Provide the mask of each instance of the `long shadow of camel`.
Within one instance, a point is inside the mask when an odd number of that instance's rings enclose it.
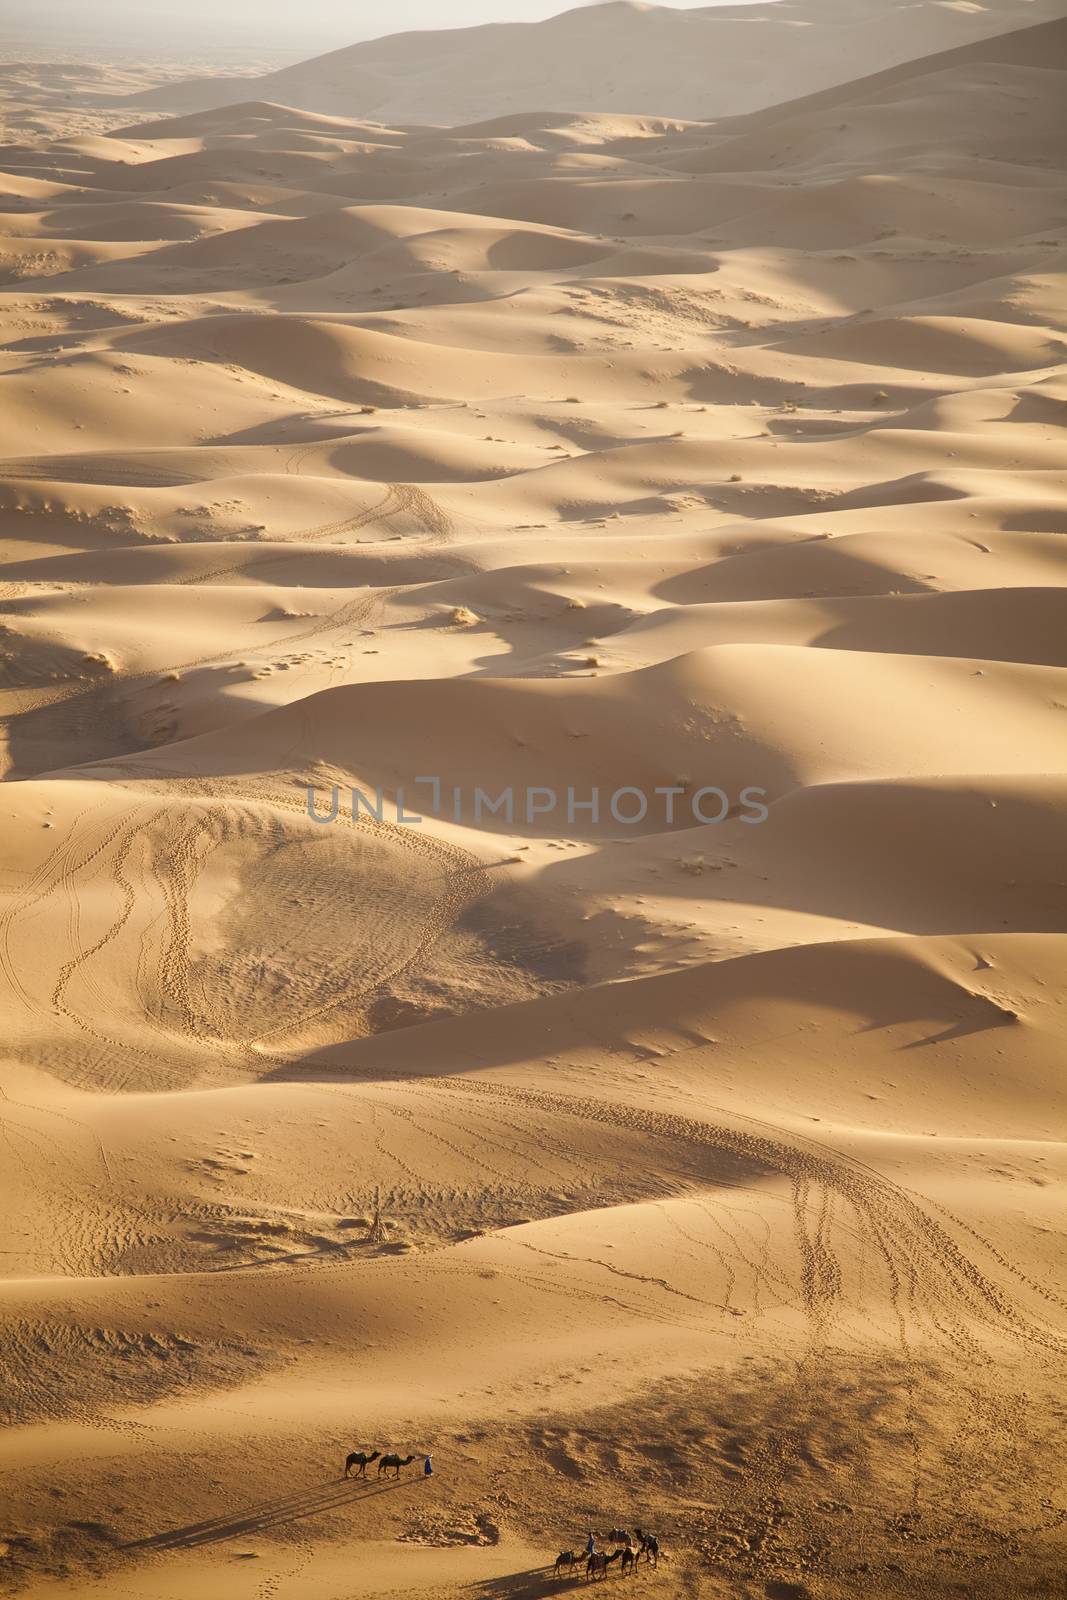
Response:
[[[473,1596],[484,1596],[486,1600],[546,1600],[550,1597],[573,1592],[575,1577],[569,1574],[563,1576],[557,1575],[550,1565],[542,1568],[529,1569],[473,1584],[465,1592]]]
[[[120,1546],[125,1551],[167,1550],[221,1542],[242,1535],[252,1534],[319,1513],[336,1509],[414,1484],[419,1480],[407,1479],[382,1484],[335,1480],[280,1500],[265,1503],[210,1520],[162,1532]]]

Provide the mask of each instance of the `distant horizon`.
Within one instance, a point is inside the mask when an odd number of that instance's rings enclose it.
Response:
[[[462,28],[490,23],[535,22],[606,0],[454,0],[445,8],[436,0],[394,0],[384,24],[382,9],[363,0],[305,0],[297,12],[282,0],[232,0],[223,8],[204,0],[156,6],[148,17],[138,0],[95,0],[88,19],[84,0],[37,0],[31,15],[0,25],[0,53],[12,58],[22,47],[44,48],[49,59],[73,59],[85,53],[96,55],[112,51],[125,58],[151,52],[161,57],[182,60],[231,58],[259,62],[274,55],[291,61],[402,32]],[[738,4],[761,4],[767,0],[646,0],[664,10],[698,10]]]

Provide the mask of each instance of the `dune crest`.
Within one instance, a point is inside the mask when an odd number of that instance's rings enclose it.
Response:
[[[359,115],[386,124],[426,121],[453,124],[495,121],[487,133],[520,135],[528,110],[573,112],[577,108],[694,118],[745,113],[855,78],[860,62],[875,70],[1059,17],[1060,8],[1049,0],[986,0],[982,6],[917,0],[770,0],[682,9],[630,0],[602,0],[532,23],[499,23],[392,34],[350,46],[247,80],[248,96],[331,116]],[[232,79],[203,77],[174,81],[133,94],[129,102],[175,112],[224,106],[238,98]],[[563,127],[557,133],[561,146],[575,139]]]

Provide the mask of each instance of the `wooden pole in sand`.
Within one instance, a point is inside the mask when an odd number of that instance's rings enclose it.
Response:
[[[382,1217],[380,1185],[375,1185],[374,1204],[371,1227],[369,1235],[371,1242],[381,1244],[384,1240],[384,1226]]]

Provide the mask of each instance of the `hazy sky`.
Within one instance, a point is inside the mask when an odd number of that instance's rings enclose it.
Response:
[[[493,21],[532,21],[569,9],[568,0],[389,0],[385,5],[366,0],[30,0],[15,0],[12,12],[5,12],[0,32],[5,39],[16,33],[48,40],[51,54],[62,54],[65,39],[72,47],[115,42],[135,50],[143,46],[198,55],[217,47],[230,50],[243,44],[253,50],[282,50],[296,58],[355,41],[414,28],[458,27]],[[672,0],[677,8],[714,4],[716,0]]]

